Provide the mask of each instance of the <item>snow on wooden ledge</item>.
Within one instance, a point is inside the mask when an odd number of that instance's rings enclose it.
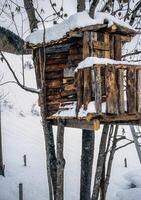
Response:
[[[132,65],[136,66],[141,65],[139,63],[135,62],[121,61],[117,61],[112,59],[106,58],[91,57],[87,57],[87,58],[83,60],[83,61],[79,63],[77,69],[76,67],[75,72],[79,69],[81,69],[91,67],[94,65],[106,65],[110,64],[113,65],[111,64],[118,65],[126,65],[124,66],[129,65],[131,66]]]
[[[107,13],[97,12],[94,17],[94,19],[90,18],[87,12],[85,11],[83,11],[70,16],[68,19],[59,24],[55,25],[52,27],[45,29],[45,43],[49,43],[49,42],[58,40],[62,38],[70,31],[74,30],[77,28],[81,28],[93,25],[101,25],[106,23],[108,27],[110,27],[114,24],[120,27],[123,27],[127,29],[133,31],[131,32],[136,32],[136,30],[134,29],[128,24],[114,17]],[[44,30],[37,30],[32,33],[26,38],[26,42],[27,42],[34,45],[43,43],[43,40]]]

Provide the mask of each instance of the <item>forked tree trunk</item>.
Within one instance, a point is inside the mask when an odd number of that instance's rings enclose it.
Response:
[[[98,157],[96,170],[95,177],[94,186],[93,190],[92,199],[90,200],[98,200],[99,194],[100,185],[101,181],[103,166],[105,158],[105,154],[106,144],[109,128],[109,125],[107,124],[105,124],[103,128],[102,137],[101,135],[101,140],[99,148],[99,152]]]
[[[80,192],[80,200],[90,200],[91,192],[91,187],[92,169],[93,164],[94,150],[94,142],[95,138],[94,131],[87,130],[83,130],[82,137],[82,148],[81,165],[81,175]]]

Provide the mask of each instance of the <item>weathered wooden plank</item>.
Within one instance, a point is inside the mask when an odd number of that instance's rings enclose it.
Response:
[[[104,35],[104,39],[105,47],[108,47],[107,49],[105,48],[105,58],[110,58],[110,44],[109,37],[109,33],[105,32]]]
[[[59,80],[55,79],[53,80],[47,80],[45,83],[48,88],[60,88],[62,85],[62,80],[61,79]]]
[[[74,84],[63,84],[63,88],[65,92],[70,91],[75,91],[76,90],[76,86],[75,88]]]
[[[99,114],[102,112],[102,92],[101,88],[102,90],[101,85],[101,69],[97,64],[94,69],[95,75],[95,101],[96,109],[96,113]]]
[[[61,79],[63,78],[63,70],[57,70],[59,71],[46,72],[45,77],[46,80]]]
[[[92,99],[92,91],[91,76],[91,69],[89,68],[85,69],[84,70],[84,88],[83,97],[84,109],[86,110],[89,103]],[[83,81],[82,79],[81,81]]]
[[[76,112],[78,113],[78,112],[81,107],[83,103],[83,81],[82,81],[84,77],[83,72],[83,70],[79,69],[77,73],[77,81],[76,85],[77,91],[76,89],[77,93],[77,108]]]
[[[91,77],[92,91],[92,99],[95,100],[95,77],[94,66],[91,70]]]
[[[89,38],[90,34],[87,30],[85,33],[84,31],[83,38],[83,59],[84,59],[90,55],[90,51],[89,46],[90,36]]]
[[[46,49],[46,54],[55,53],[68,52],[69,50],[69,49],[73,43],[68,43],[66,44],[62,44],[56,45],[49,47],[49,45]]]
[[[105,42],[97,41],[93,41],[94,50],[95,49],[105,51],[109,51],[110,49],[110,47],[108,43],[106,44]]]
[[[136,81],[136,70],[132,65],[129,69],[128,67],[127,74],[127,112],[130,113],[135,113],[137,109],[137,102],[136,104],[137,100]]]
[[[137,74],[138,80],[137,84],[137,88],[138,102],[137,100],[138,104],[138,112],[140,112],[141,114],[141,70],[136,71],[139,72]]]
[[[119,113],[122,113],[122,115],[125,111],[125,107],[124,92],[124,69],[118,69],[118,84],[119,98]]]
[[[54,64],[46,65],[46,72],[51,72],[63,70],[65,68],[66,64],[62,63],[64,64],[56,63],[58,64]]]
[[[116,71],[114,67],[115,66],[112,66],[108,67],[110,66],[106,67],[106,112],[110,114],[117,114],[118,112],[118,91],[116,79]]]
[[[115,35],[114,38],[114,54],[115,60],[121,60],[122,47],[121,43],[121,39],[120,35]]]
[[[46,63],[47,65],[60,64],[65,64],[67,61],[67,57],[65,58],[55,59],[51,58],[47,59]]]
[[[58,122],[57,139],[57,181],[56,196],[56,200],[63,200],[64,198],[64,172],[65,162],[63,153],[64,147],[64,125],[62,121],[60,119]]]

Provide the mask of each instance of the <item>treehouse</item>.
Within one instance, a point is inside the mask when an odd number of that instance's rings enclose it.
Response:
[[[125,23],[120,21],[109,15],[104,13],[98,13],[92,20],[85,11],[72,16],[67,20],[48,29],[35,31],[31,35],[27,37],[26,48],[33,48],[33,55],[35,63],[36,76],[37,80],[37,86],[43,91],[39,98],[39,105],[45,110],[47,119],[52,121],[53,125],[57,124],[57,119],[63,119],[65,122],[65,126],[80,128],[91,129],[101,123],[136,124],[140,123],[141,115],[141,66],[129,62],[121,61],[122,53],[122,47],[125,42],[129,42],[136,32],[132,27]]]

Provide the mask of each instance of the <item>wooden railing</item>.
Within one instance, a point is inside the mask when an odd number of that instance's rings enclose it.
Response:
[[[103,112],[102,107],[102,103],[105,102],[106,104],[106,114],[113,114],[117,115],[122,114],[132,114],[141,113],[141,66],[137,65],[136,66],[132,65],[112,65],[97,65],[87,68],[82,69],[78,69],[76,76],[76,80],[77,102],[77,114],[83,104],[86,111],[88,105],[91,101],[95,101],[95,106],[96,114],[101,115]]]

